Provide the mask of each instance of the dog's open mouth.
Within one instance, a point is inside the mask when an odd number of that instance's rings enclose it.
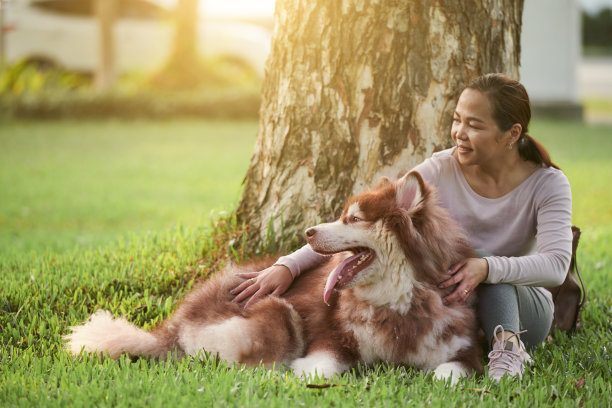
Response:
[[[327,279],[324,291],[324,300],[327,304],[332,292],[336,288],[340,289],[351,283],[358,273],[367,267],[372,263],[376,256],[374,251],[368,248],[361,247],[348,250],[355,253],[355,254],[346,259],[337,266],[330,274]]]

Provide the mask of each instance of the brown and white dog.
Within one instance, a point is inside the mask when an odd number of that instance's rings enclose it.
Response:
[[[308,243],[317,252],[330,255],[329,260],[322,265],[302,274],[282,297],[267,297],[247,309],[232,301],[231,290],[243,281],[235,273],[260,269],[272,264],[271,260],[230,267],[189,292],[172,317],[150,332],[143,331],[123,319],[115,319],[107,311],[98,311],[83,325],[74,327],[66,337],[68,349],[75,355],[82,351],[104,353],[115,359],[123,353],[164,358],[171,352],[177,355],[196,355],[202,351],[210,352],[227,361],[250,365],[288,363],[297,375],[317,374],[327,376],[343,372],[359,363],[370,364],[380,361],[413,366],[433,372],[437,378],[456,378],[481,371],[480,347],[476,339],[477,327],[473,307],[460,304],[445,305],[441,299],[454,288],[440,289],[436,286],[447,278],[450,266],[473,254],[460,228],[437,203],[435,193],[415,171],[397,182],[382,180],[375,188],[349,200],[340,219],[332,223],[321,224],[306,231]]]

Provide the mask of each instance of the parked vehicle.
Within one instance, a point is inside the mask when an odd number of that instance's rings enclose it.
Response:
[[[6,60],[10,63],[25,59],[44,65],[54,65],[79,72],[92,72],[97,68],[99,56],[98,25],[94,10],[94,0],[4,0],[6,12],[4,27]],[[161,67],[169,57],[174,29],[169,9],[151,0],[121,0],[114,31],[115,37],[116,68],[119,73],[130,71],[150,71]],[[229,21],[218,22],[200,20],[198,31],[198,50],[202,56],[227,56],[244,60],[263,77],[263,69],[270,47],[270,30],[254,24]]]

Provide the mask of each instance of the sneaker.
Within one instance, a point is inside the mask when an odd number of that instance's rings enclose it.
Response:
[[[518,376],[521,380],[525,363],[531,363],[531,358],[525,350],[524,344],[519,340],[518,346],[509,339],[526,331],[519,332],[515,334],[508,339],[503,339],[504,328],[499,324],[494,331],[494,335],[495,341],[492,350],[488,355],[489,359],[488,368],[488,375],[494,380],[498,382],[505,374],[511,377]]]

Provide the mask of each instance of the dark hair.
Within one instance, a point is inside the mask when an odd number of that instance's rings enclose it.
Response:
[[[527,134],[529,122],[531,118],[531,108],[529,98],[525,88],[520,82],[504,74],[494,73],[480,76],[465,88],[480,91],[488,97],[492,107],[492,116],[501,131],[508,131],[516,122],[522,126],[522,132],[517,143],[519,154],[523,159],[559,169],[551,160],[547,150],[531,136]]]

